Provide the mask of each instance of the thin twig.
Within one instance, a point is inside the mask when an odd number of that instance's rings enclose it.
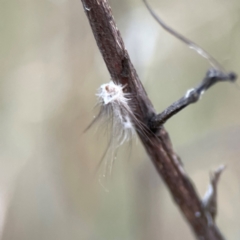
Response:
[[[220,177],[222,173],[225,169],[225,167],[226,166],[222,165],[215,170],[215,171],[210,173],[210,183],[208,187],[208,189],[205,195],[202,200],[203,206],[209,217],[208,216],[210,225],[213,221],[214,223],[217,213],[217,185]]]
[[[206,59],[207,59],[214,69],[217,69],[218,71],[225,72],[224,68],[223,67],[217,60],[201,47],[181,34],[176,31],[165,23],[153,10],[150,6],[147,0],[143,0],[144,3],[150,13],[157,22],[168,32],[184,43],[191,49],[195,51],[200,55]]]
[[[235,73],[231,72],[227,74],[224,73],[220,71],[214,69],[210,69],[201,83],[195,88],[188,90],[186,94],[181,98],[166,109],[161,113],[153,117],[150,122],[150,126],[153,131],[155,131],[160,127],[169,119],[183,109],[189,105],[193,103],[196,103],[204,93],[207,90],[214,85],[219,82],[233,82],[235,81],[237,77]]]

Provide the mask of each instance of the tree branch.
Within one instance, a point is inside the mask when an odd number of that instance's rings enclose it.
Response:
[[[175,202],[178,206],[188,222],[197,239],[206,240],[223,240],[223,237],[215,224],[209,224],[206,212],[198,195],[191,181],[185,172],[179,158],[174,151],[168,134],[163,127],[157,130],[153,133],[150,127],[151,120],[157,116],[155,111],[132,64],[119,31],[116,26],[111,9],[107,0],[82,0],[83,6],[91,27],[99,49],[102,55],[112,79],[117,84],[126,85],[125,91],[131,95],[131,109],[136,119],[144,125],[145,131],[136,124],[135,127],[141,141],[154,165],[166,184]]]
[[[208,189],[203,198],[202,202],[205,209],[209,218],[209,222],[211,221],[215,221],[215,220],[217,213],[217,185],[220,177],[222,173],[225,169],[225,167],[226,166],[222,165],[219,167],[213,172],[210,173],[210,183]]]
[[[186,94],[181,98],[166,109],[161,113],[157,115],[151,119],[150,126],[153,131],[158,128],[162,126],[166,121],[183,109],[189,105],[193,103],[196,103],[204,93],[206,91],[211,87],[217,83],[226,81],[230,82],[234,82],[237,78],[234,72],[226,73],[224,73],[218,70],[214,69],[210,69],[201,83],[195,88],[188,90]]]

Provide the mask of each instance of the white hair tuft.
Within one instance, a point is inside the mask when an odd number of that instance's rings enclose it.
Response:
[[[111,133],[107,150],[106,150],[102,159],[104,162],[105,167],[104,174],[101,176],[104,177],[111,174],[112,167],[113,163],[116,158],[115,156],[118,148],[125,142],[131,140],[135,133],[133,121],[131,120],[135,118],[129,105],[131,100],[131,96],[129,93],[125,93],[124,90],[125,86],[110,81],[110,83],[102,84],[98,90],[96,95],[98,98],[98,105],[100,105],[100,111],[98,115],[94,119],[90,126],[97,121],[100,121],[108,125],[106,127]]]

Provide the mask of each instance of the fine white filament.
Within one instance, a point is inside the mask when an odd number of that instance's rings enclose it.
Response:
[[[107,124],[107,130],[111,133],[108,146],[101,161],[104,161],[105,168],[104,173],[101,177],[104,177],[111,174],[113,163],[116,158],[116,154],[117,150],[125,141],[129,141],[135,133],[134,126],[132,119],[134,119],[134,116],[129,105],[131,98],[130,94],[124,92],[125,86],[110,81],[109,83],[103,84],[100,87],[97,92],[98,101],[98,105],[100,105],[100,111],[96,118],[94,119],[93,123],[100,120],[105,124]]]

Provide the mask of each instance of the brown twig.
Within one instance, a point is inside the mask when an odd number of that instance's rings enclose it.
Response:
[[[207,214],[208,214],[209,218],[209,222],[214,221],[216,221],[215,220],[217,213],[217,185],[220,177],[222,173],[225,169],[225,167],[226,166],[222,165],[215,170],[215,171],[210,173],[210,183],[208,187],[208,189],[204,197],[203,198],[202,202]]]
[[[107,0],[82,0],[83,6],[91,27],[98,46],[113,81],[127,86],[125,89],[131,96],[131,103],[132,111],[136,118],[143,124],[148,131],[143,132],[136,124],[136,130],[142,143],[156,168],[156,169],[165,182],[174,200],[187,220],[193,231],[197,239],[206,240],[223,240],[224,238],[214,223],[209,225],[208,219],[205,210],[199,197],[191,181],[185,172],[179,158],[172,149],[172,145],[169,136],[163,127],[153,133],[149,125],[152,119],[156,117],[156,113],[146,93],[130,60],[119,31],[116,26],[111,9]]]
[[[161,113],[152,118],[150,124],[151,129],[154,131],[160,127],[169,119],[183,109],[189,105],[193,103],[196,103],[204,93],[206,91],[211,87],[217,83],[222,82],[234,82],[237,78],[236,74],[232,72],[228,73],[224,73],[218,70],[214,69],[210,69],[207,73],[205,77],[199,85],[195,88],[188,90],[186,94],[181,98],[166,109]]]

